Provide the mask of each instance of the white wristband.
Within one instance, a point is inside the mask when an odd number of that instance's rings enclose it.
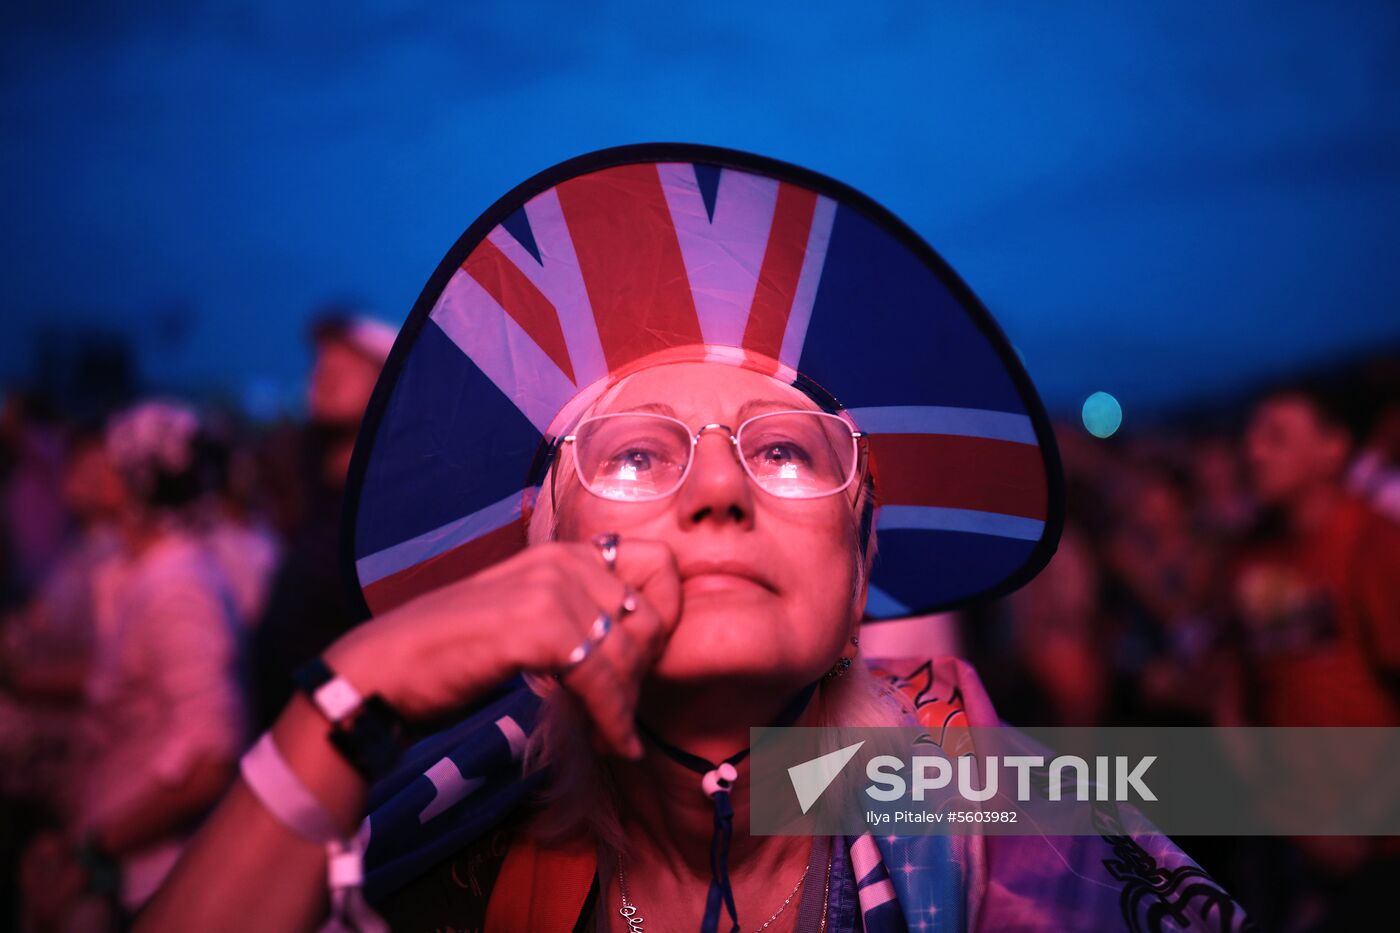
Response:
[[[246,784],[268,812],[280,823],[300,837],[315,844],[325,845],[342,837],[334,820],[319,801],[305,786],[282,757],[273,740],[269,731],[242,757],[239,768]]]
[[[343,838],[332,817],[320,802],[305,786],[282,757],[269,731],[242,757],[239,770],[251,792],[277,821],[303,839],[324,847],[327,860],[327,878],[331,903],[331,914],[320,933],[388,933],[389,928],[365,901],[360,890],[363,880],[363,853],[367,843],[368,821],[363,824],[359,833]]]

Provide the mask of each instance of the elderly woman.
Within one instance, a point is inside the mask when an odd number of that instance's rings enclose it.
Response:
[[[1014,354],[973,295],[910,229],[856,191],[789,165],[726,150],[667,144],[603,151],[557,166],[515,189],[468,230],[428,284],[379,382],[353,462],[346,554],[374,620],[344,637],[300,675],[303,691],[244,761],[242,777],[144,919],[147,929],[308,929],[330,912],[338,928],[525,930],[926,929],[1122,926],[1144,912],[1238,924],[1229,899],[1179,890],[1201,872],[1163,842],[1119,841],[824,838],[750,835],[747,751],[751,726],[997,722],[971,671],[949,659],[872,670],[859,645],[861,621],[945,608],[1014,588],[1041,568],[1055,548],[1062,512],[1057,457],[1042,409]],[[399,758],[399,722],[450,724]]]

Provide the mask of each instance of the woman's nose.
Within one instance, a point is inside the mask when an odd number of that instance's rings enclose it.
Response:
[[[727,431],[703,430],[694,450],[690,473],[680,491],[679,513],[684,524],[694,527],[710,522],[725,524],[732,523],[742,527],[751,527],[753,519],[753,491],[746,473],[737,458],[737,451]]]

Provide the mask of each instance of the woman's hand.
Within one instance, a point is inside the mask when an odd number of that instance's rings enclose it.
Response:
[[[577,696],[606,748],[626,757],[640,757],[642,747],[635,733],[634,712],[642,679],[659,659],[679,617],[681,588],[674,555],[665,543],[623,538],[619,543],[615,575],[604,566],[597,549],[588,544],[553,543],[532,547],[499,565],[406,603],[347,634],[326,652],[327,663],[364,693],[378,693],[408,718],[432,717],[469,703],[518,672],[557,673],[563,686]],[[570,668],[568,655],[587,638],[595,620],[604,611],[614,620],[612,630],[584,661]],[[628,613],[622,608],[630,593],[636,608]]]

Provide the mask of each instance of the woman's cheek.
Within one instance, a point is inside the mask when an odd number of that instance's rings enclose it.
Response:
[[[790,590],[803,604],[801,611],[806,618],[829,620],[834,628],[842,628],[850,622],[852,596],[856,583],[856,556],[849,544],[849,537],[836,542],[824,534],[821,540],[810,541],[804,551],[791,554],[789,562],[790,572],[797,571],[790,583]]]

